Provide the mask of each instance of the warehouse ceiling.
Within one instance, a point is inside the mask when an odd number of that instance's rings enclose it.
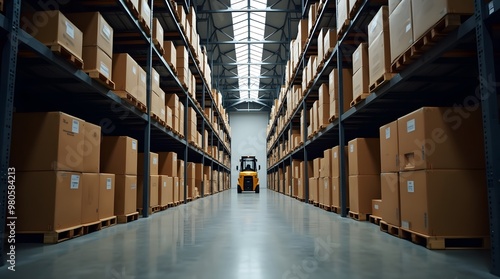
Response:
[[[298,20],[302,17],[302,0],[193,0],[192,2],[197,12],[198,30],[201,39],[200,44],[206,47],[209,61],[212,71],[212,85],[222,93],[224,107],[229,111],[270,111],[274,100],[278,95],[281,87],[284,82],[286,62],[289,58],[290,40],[296,37]]]

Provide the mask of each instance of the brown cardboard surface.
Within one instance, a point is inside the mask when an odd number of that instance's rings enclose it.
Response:
[[[37,25],[35,30],[29,29],[26,30],[29,34],[33,36],[42,43],[49,46],[56,45],[64,46],[69,52],[78,58],[82,60],[83,35],[82,31],[79,29],[59,11],[39,11],[34,13],[33,18],[42,18],[46,19],[46,24]]]
[[[164,31],[162,26],[158,19],[159,18],[153,18],[153,33],[152,38],[155,39],[162,49],[163,47],[164,49]]]
[[[482,169],[485,167],[483,135],[482,125],[481,110],[473,108],[446,108],[424,107],[405,116],[398,119],[399,153],[401,157],[400,170],[439,169]]]
[[[389,15],[392,14],[392,13],[400,3],[401,2],[403,1],[401,0],[388,0],[388,3]]]
[[[372,214],[372,199],[380,199],[381,195],[380,175],[355,175],[353,176],[349,176],[349,199],[350,211],[362,214]]]
[[[137,175],[137,153],[138,141],[132,138],[124,136],[106,136],[102,138],[101,147],[101,154],[100,158],[101,164],[101,172],[117,174]]]
[[[321,177],[331,177],[332,173],[332,155],[333,157],[332,149],[325,149],[323,153],[323,159],[321,162]]]
[[[138,84],[137,94],[137,98],[141,103],[145,105],[147,104],[146,100],[147,96],[146,95],[147,77],[146,73],[144,69],[140,67],[138,67],[138,79],[137,84]]]
[[[115,194],[114,215],[121,216],[136,212],[137,208],[137,182],[138,178],[134,175],[115,175]]]
[[[452,0],[412,0],[412,16],[414,24],[413,35],[415,39],[419,38],[428,30],[447,14],[474,14],[474,0],[464,0],[460,1]]]
[[[162,175],[166,175],[172,177],[176,177],[178,176],[177,165],[177,154],[174,152],[161,152],[157,154],[159,158],[158,169],[158,174]]]
[[[309,200],[317,202],[319,202],[318,189],[319,178],[315,177],[311,177],[313,178],[309,178]]]
[[[325,53],[330,49],[336,48],[335,47],[337,43],[337,31],[335,28],[331,28],[326,32],[323,43],[323,49]],[[324,59],[326,59],[329,57],[325,57],[324,55]]]
[[[359,138],[349,141],[348,146],[348,153],[349,175],[380,175],[380,142],[378,138]]]
[[[353,67],[352,73],[355,74],[362,68],[368,69],[368,44],[366,43],[361,43],[352,55],[352,59]]]
[[[399,144],[398,133],[398,121],[394,121],[383,126],[379,128],[380,134],[380,146],[381,168],[381,173],[395,172],[399,172],[399,163],[400,159],[398,149]]]
[[[177,162],[177,177],[181,178],[179,179],[184,179],[184,174],[185,164],[184,160],[180,159],[178,159]]]
[[[43,171],[39,172],[18,172],[16,176],[16,216],[18,219],[16,223],[16,232],[54,231],[81,225],[81,206],[82,198],[81,173],[60,171]]]
[[[172,65],[175,70],[177,66],[176,48],[173,42],[171,41],[164,41],[164,51],[163,58],[164,58],[166,62]]]
[[[366,94],[370,93],[369,86],[369,67],[365,67],[360,69],[356,72],[352,78],[353,90],[352,98],[353,100],[362,95],[362,94]]]
[[[149,174],[152,175],[158,175],[159,171],[159,155],[158,153],[150,152],[149,159]],[[141,176],[145,174],[144,169],[144,153],[138,153],[137,170],[137,175]]]
[[[138,87],[139,73],[138,69],[139,67],[137,63],[129,54],[125,53],[118,53],[113,55],[113,60],[112,69],[115,69],[112,72],[112,79],[115,84],[115,91],[125,91],[129,93],[134,97],[139,98],[140,94],[138,91]]]
[[[331,155],[331,176],[334,177],[339,177],[340,175],[340,161],[339,146],[336,146],[332,148]],[[347,175],[348,173],[349,166],[348,161],[348,148],[349,147],[345,146],[345,162],[344,164],[346,173],[343,175]]]
[[[159,206],[159,185],[160,177],[157,175],[150,175],[149,180],[149,186],[147,190],[149,194],[149,207]],[[144,177],[142,176],[137,176],[137,207],[138,209],[143,208],[143,204],[144,184]]]
[[[400,174],[401,216],[402,227],[425,235],[442,236],[489,236],[489,221],[487,207],[486,175],[484,170],[423,170],[403,173]]]
[[[114,211],[115,179],[115,174],[101,173],[99,175],[99,219],[105,219],[114,216]]]
[[[313,171],[312,175],[309,176],[311,177],[320,177],[321,175],[320,171],[321,167],[321,159],[323,158],[317,158],[313,160]]]
[[[331,205],[337,207],[341,207],[342,203],[341,204],[340,185],[340,177],[333,177],[331,180],[331,187],[332,196]],[[346,207],[349,208],[349,180],[350,179],[346,178],[346,198],[347,196],[346,203]]]
[[[173,203],[173,178],[165,175],[159,175],[158,194],[158,202],[159,206],[166,206],[170,203]]]
[[[338,103],[336,101],[339,95],[338,90],[338,69],[333,69],[329,75],[329,81],[330,113],[330,117],[334,116],[339,117]],[[349,69],[343,69],[343,102],[344,102],[343,106],[344,112],[350,109],[350,103],[352,100],[353,94],[353,90],[352,86],[353,78],[352,71]]]
[[[389,17],[388,6],[381,6],[377,13],[373,18],[371,22],[368,25],[368,46],[371,46],[375,40],[380,34],[385,33],[389,36]]]
[[[82,224],[92,223],[99,221],[99,192],[100,194],[99,183],[100,181],[98,173],[83,173],[81,177],[82,196],[81,207],[82,207],[81,214],[81,220]]]
[[[113,57],[113,29],[106,21],[99,12],[86,12],[84,13],[75,13],[65,14],[68,19],[79,29],[83,32],[83,46],[97,46],[109,57]]]
[[[82,126],[83,126],[84,139],[83,158],[83,172],[91,172],[98,173],[100,169],[100,157],[101,135],[101,127],[88,122],[84,122]]]
[[[400,213],[400,205],[399,182],[399,173],[381,173],[380,180],[381,178],[381,198],[384,202],[384,206],[380,213],[379,217],[381,217],[383,221],[396,226],[401,226]]]
[[[16,113],[13,115],[12,142],[10,160],[11,166],[16,168],[17,171],[32,171],[61,170],[82,172],[84,157],[82,153],[84,142],[83,120],[77,118],[61,112],[49,112],[47,113]]]
[[[324,177],[322,182],[323,182],[321,189],[322,189],[323,197],[323,204],[326,206],[332,206],[332,193],[333,195],[332,188],[332,178],[330,177]]]
[[[151,21],[151,9],[148,3],[148,0],[139,0],[139,13],[142,18],[145,22],[147,27],[151,29],[150,23]]]
[[[179,179],[178,177],[174,177],[173,180],[173,201],[176,202],[174,203],[179,202],[180,193],[179,184]]]
[[[182,70],[183,71],[188,71],[189,69],[189,59],[188,52],[185,46],[183,45],[178,45],[176,48],[176,52],[177,58],[176,62],[178,72],[181,68]],[[181,74],[184,75],[187,73],[185,72]]]
[[[350,8],[349,3],[351,1],[345,0],[336,0],[337,4],[336,3],[337,15],[337,23],[336,25],[339,31],[341,27],[342,27],[347,19],[350,19],[349,11],[350,13],[349,6]]]
[[[381,199],[373,199],[372,202],[372,215],[376,217],[380,217],[381,216],[381,212],[383,209],[383,203]]]
[[[413,24],[412,15],[411,0],[402,0],[389,17],[389,25],[391,52],[391,63],[408,49],[410,48],[414,41],[413,32]]]
[[[369,82],[370,86],[376,84],[377,80],[384,76],[385,73],[391,73],[390,40],[389,36],[389,32],[384,31],[377,36],[369,47]]]

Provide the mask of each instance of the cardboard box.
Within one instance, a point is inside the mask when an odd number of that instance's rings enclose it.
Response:
[[[340,175],[340,159],[339,146],[336,146],[331,149],[331,176],[334,177],[339,177]],[[344,164],[345,168],[345,172],[346,173],[342,174],[347,176],[349,167],[348,158],[349,157],[348,150],[347,145],[345,148],[344,146],[345,154],[345,159]]]
[[[178,171],[177,177],[181,178],[179,179],[184,179],[185,177],[185,164],[184,160],[178,159],[177,162],[177,173]]]
[[[82,59],[83,35],[82,31],[78,28],[60,12],[55,10],[53,11],[38,11],[33,14],[33,19],[38,18],[42,18],[46,19],[45,24],[37,25],[35,29],[30,28],[26,30],[29,34],[33,36],[42,43],[48,46],[53,46],[58,45],[63,46],[66,50],[79,59]]]
[[[174,203],[176,203],[180,201],[180,191],[179,186],[179,179],[178,177],[174,177],[173,180],[173,199]]]
[[[129,54],[125,53],[118,53],[113,55],[112,69],[116,69],[112,73],[112,79],[115,84],[115,91],[125,91],[133,96],[138,99],[145,99],[145,94],[143,98],[139,95],[143,92],[140,92],[138,86],[139,74],[138,69],[139,67],[137,63]]]
[[[389,36],[389,15],[388,6],[381,6],[379,10],[368,25],[368,47],[372,45],[373,44],[375,40],[380,34],[385,33]]]
[[[97,46],[109,57],[113,57],[113,29],[106,21],[99,12],[87,12],[83,13],[76,13],[66,14],[67,18],[79,29],[83,32],[83,47]]]
[[[83,52],[84,70],[91,72],[97,71],[111,81],[112,77],[112,60],[103,50],[96,46],[90,46],[88,47],[83,47]]]
[[[350,19],[349,10],[349,0],[336,0],[337,4],[336,6],[337,12],[337,23],[336,25],[339,32],[342,28],[342,26],[344,26],[347,20]],[[353,0],[352,0],[350,1],[355,1]]]
[[[342,204],[341,202],[340,183],[340,177],[333,177],[331,180],[331,189],[332,195],[331,202],[331,206],[340,208]],[[349,180],[346,176],[346,190],[345,188],[346,194],[346,207],[349,208]]]
[[[102,138],[101,147],[101,154],[100,158],[101,164],[101,172],[117,174],[137,175],[137,140],[124,136],[106,136]]]
[[[112,217],[114,216],[115,186],[115,174],[101,173],[99,175],[99,206],[98,204],[99,212],[99,219],[101,220]]]
[[[160,177],[157,175],[150,175],[149,180],[149,186],[147,190],[149,194],[149,207],[154,207],[159,205],[159,185]],[[145,208],[143,207],[144,189],[144,177],[142,176],[138,176],[137,179],[137,186],[138,184],[137,191],[137,208],[140,209]]]
[[[168,205],[169,204],[173,203],[173,179],[174,178],[163,175],[159,175],[158,194],[158,202],[159,206],[163,207]]]
[[[98,222],[100,220],[99,215],[99,195],[100,191],[99,187],[100,179],[98,173],[83,173],[81,177],[82,196],[81,207],[81,223],[85,224]]]
[[[380,78],[384,77],[384,74],[392,72],[391,67],[391,61],[390,42],[389,33],[384,31],[378,37],[374,39],[373,43],[369,47],[369,82],[370,86],[375,85]]]
[[[323,158],[320,163],[321,167],[320,177],[331,177],[332,173],[332,165],[331,165],[333,153],[332,155],[332,149],[326,149],[323,154]]]
[[[369,86],[369,69],[367,66],[366,68],[362,68],[360,69],[354,74],[352,82],[353,86],[353,97],[352,95],[353,101],[364,94],[368,94],[370,93]]]
[[[389,23],[391,58],[391,63],[395,61],[396,59],[413,45],[414,41],[413,32],[413,26],[411,0],[402,0],[389,17]]]
[[[159,95],[160,91],[161,91],[160,84],[160,76],[158,72],[153,68],[151,70],[151,85],[152,93]],[[165,105],[164,103],[163,105]]]
[[[354,75],[355,74],[362,68],[368,69],[368,44],[364,43],[361,43],[352,55],[352,59],[353,69],[352,71]]]
[[[101,135],[101,127],[88,122],[83,122],[84,145],[83,150],[83,172],[92,173],[98,173],[100,169],[100,157]]]
[[[187,198],[186,194],[188,190],[187,185],[184,179],[185,178],[181,178],[180,180],[179,178],[179,201],[183,203],[186,202],[186,198]]]
[[[189,58],[187,48],[183,45],[178,45],[176,48],[176,52],[177,58],[176,62],[178,73],[179,75],[183,75],[183,76],[187,75],[187,71],[189,71]],[[181,71],[186,71],[182,73],[181,72]]]
[[[150,30],[151,30],[151,9],[148,3],[148,0],[139,0],[139,11],[140,17],[145,23],[146,27]],[[145,32],[149,34],[151,32]],[[148,30],[143,30],[146,31]]]
[[[380,199],[373,199],[372,202],[372,214],[373,216],[381,218],[380,216],[382,215],[381,212],[383,209],[382,200]]]
[[[313,160],[313,174],[309,176],[312,177],[320,177],[321,175],[320,168],[321,170],[321,159],[323,158],[317,158]]]
[[[147,81],[147,76],[145,70],[140,67],[138,67],[138,78],[137,85],[138,83],[137,96],[137,100],[143,104],[146,105],[147,103],[147,99],[146,101],[147,95],[146,96],[147,89],[146,91]]]
[[[114,214],[118,216],[122,216],[136,212],[137,212],[137,184],[138,180],[137,176],[133,175],[115,175],[115,197]]]
[[[165,119],[167,127],[173,128],[173,112],[171,108],[167,106],[163,107],[165,108],[166,114]]]
[[[486,177],[484,170],[427,170],[401,173],[400,178],[401,212],[401,228],[431,236],[489,236],[489,226]]]
[[[381,173],[380,180],[381,178],[381,198],[384,202],[384,206],[381,211],[379,217],[381,217],[383,221],[387,222],[389,224],[400,227],[401,226],[400,213],[400,204],[399,181],[399,173]]]
[[[412,16],[414,24],[413,35],[414,39],[419,39],[423,35],[433,26],[447,14],[474,14],[474,1],[472,0],[457,1],[449,0],[412,0]]]
[[[172,177],[176,177],[178,176],[177,163],[177,153],[173,152],[161,152],[157,154],[159,155],[158,174],[161,175],[166,175]]]
[[[60,170],[82,172],[84,164],[84,139],[83,120],[77,118],[61,112],[48,112],[46,113],[16,113],[13,115],[12,136],[12,142],[10,160],[11,166],[15,167],[17,171],[37,171]]]
[[[45,232],[66,229],[81,225],[82,203],[81,173],[60,171],[43,171],[39,172],[18,172],[16,176],[16,216],[18,219],[16,223],[16,232]]]
[[[485,169],[483,133],[481,113],[481,109],[469,108],[446,108],[424,107],[398,119],[399,153],[401,157],[400,170],[439,169]]]
[[[376,175],[359,175],[349,176],[349,201],[350,211],[361,214],[372,214],[372,199],[380,199],[381,195],[380,174]]]
[[[152,152],[150,152],[149,159],[149,174],[152,175],[158,175],[159,171],[159,154]],[[144,153],[138,153],[137,159],[138,157],[137,170],[137,175],[141,176],[145,174],[144,169]]]
[[[328,206],[332,206],[332,178],[330,177],[323,177],[322,179],[322,183],[321,187],[319,187],[321,190],[323,198],[323,205]]]
[[[388,3],[389,16],[391,13],[392,15],[392,13],[396,8],[403,0],[389,0]]]
[[[158,19],[159,18],[153,18],[153,35],[152,33],[153,43],[156,45],[154,46],[159,46],[163,51],[164,47],[164,31],[162,26]]]
[[[313,178],[309,178],[309,199],[310,201],[319,202],[318,189],[319,178],[315,177],[311,177]]]
[[[330,105],[328,104],[320,104],[318,108],[318,126],[323,129],[324,128],[325,128],[329,125],[330,111]]]
[[[398,121],[394,121],[390,123],[383,126],[379,128],[380,134],[380,146],[381,168],[381,173],[395,172],[399,172],[399,162],[400,160],[398,150],[399,143],[398,134]]]
[[[163,45],[164,49],[164,52],[163,57],[167,63],[172,67],[170,68],[176,69],[177,67],[177,55],[176,48],[173,42],[171,41],[164,41]]]
[[[353,140],[349,141],[348,146],[348,160],[349,168],[348,172],[350,176],[353,175],[380,175],[380,140],[377,138],[358,138]]]
[[[339,99],[338,82],[338,78],[339,74],[337,69],[333,69],[329,76],[329,85],[330,111],[330,117],[334,116],[338,118],[340,115],[338,107],[339,105],[337,101]],[[343,113],[350,109],[350,104],[352,100],[353,94],[353,77],[351,69],[343,69],[342,75],[343,85]]]
[[[329,58],[329,57],[326,56],[327,52],[332,52],[333,54],[333,49],[334,49],[337,43],[337,33],[336,29],[332,28],[331,28],[326,32],[325,36],[323,40],[323,48],[324,58],[325,60]]]

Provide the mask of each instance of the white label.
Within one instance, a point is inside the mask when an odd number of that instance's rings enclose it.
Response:
[[[489,14],[491,15],[494,11],[494,1],[491,1],[488,6],[489,6]]]
[[[146,75],[142,73],[141,74],[141,81],[144,83],[146,83]]]
[[[374,30],[377,26],[378,25],[376,21],[377,21],[377,18],[374,18],[373,21],[375,23],[370,25],[369,33],[373,33]]]
[[[179,182],[177,182],[176,185],[177,188],[179,186]]]
[[[407,221],[402,221],[401,224],[402,224],[402,228],[405,229],[409,229],[409,222]]]
[[[110,78],[109,68],[101,61],[100,64],[100,72],[106,76],[108,78]]]
[[[163,184],[163,187],[166,187],[167,185],[167,183],[165,181]]]
[[[107,190],[111,190],[112,188],[112,180],[111,178],[107,178],[106,181],[106,188]]]
[[[135,183],[133,183],[132,185],[131,183],[131,187],[132,191],[134,189],[136,189],[136,187],[137,187]]]
[[[354,151],[354,146],[352,143],[350,146],[350,152],[353,153]]]
[[[334,155],[335,160],[337,157],[337,152],[335,150]]]
[[[414,193],[414,181],[407,181],[407,187],[408,193]]]
[[[158,73],[154,73],[154,79],[156,83],[159,83],[159,74]]]
[[[107,25],[103,25],[102,32],[101,32],[104,37],[109,41],[111,40],[111,30]]]
[[[413,120],[409,120],[407,123],[407,133],[409,133],[415,131],[416,127],[415,126],[415,119],[411,119]]]
[[[356,62],[359,58],[359,54],[360,56],[359,52],[356,52],[354,56],[353,62]]]
[[[165,110],[163,109],[161,109],[161,115],[165,115]]]
[[[80,175],[71,175],[71,178],[70,189],[78,189],[79,187],[79,185]]]
[[[385,129],[385,139],[389,139],[391,134],[390,127],[389,127]]]
[[[79,132],[79,121],[77,120],[72,120],[72,132],[78,134]]]
[[[153,165],[157,165],[158,163],[158,158],[154,157],[153,160]]]
[[[66,32],[73,40],[74,38],[74,34],[75,36],[74,32],[75,32],[74,28],[71,23],[67,22],[65,22],[66,28]]]
[[[407,33],[411,30],[412,26],[410,22],[406,27],[406,31],[405,32]]]
[[[137,70],[135,66],[133,66],[132,69],[133,74],[136,75],[137,74]]]
[[[137,150],[137,142],[136,141],[132,141],[132,148],[133,150]]]
[[[374,207],[377,211],[379,209],[379,205],[375,204]]]

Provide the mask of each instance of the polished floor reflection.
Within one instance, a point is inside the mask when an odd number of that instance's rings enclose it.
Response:
[[[8,271],[6,266],[0,267],[0,278],[24,278],[51,279],[56,278],[93,279],[172,278],[195,279],[215,278],[222,279],[301,278],[448,278],[452,279],[473,278],[495,278],[488,271],[489,251],[431,251],[380,232],[377,227],[369,223],[350,220],[265,189],[259,194],[250,193],[238,194],[235,189],[183,205],[125,225],[119,225],[56,245],[20,244],[17,248],[16,272]]]

